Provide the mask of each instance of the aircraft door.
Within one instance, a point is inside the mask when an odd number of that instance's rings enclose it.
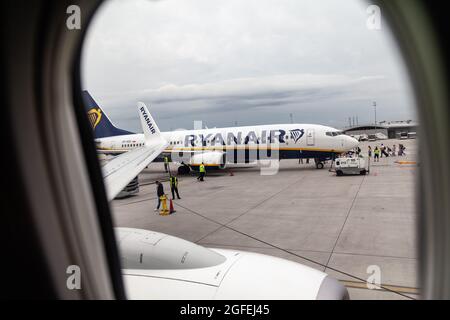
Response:
[[[306,138],[307,142],[307,146],[314,146],[315,144],[315,134],[314,129],[307,129],[306,136],[307,134]]]

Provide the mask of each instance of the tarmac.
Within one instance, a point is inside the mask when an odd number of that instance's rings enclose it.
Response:
[[[323,271],[342,281],[348,288],[351,299],[419,299],[418,276],[415,190],[419,164],[399,164],[395,161],[417,161],[417,140],[386,140],[373,142],[361,142],[362,154],[367,155],[367,146],[405,144],[407,156],[382,158],[379,163],[370,162],[370,174],[338,177],[329,171],[330,162],[322,170],[316,169],[312,160],[310,164],[299,164],[299,160],[282,160],[277,175],[261,175],[259,167],[226,169],[222,171],[208,172],[204,182],[200,182],[193,176],[179,176],[180,200],[174,200],[175,213],[168,216],[160,216],[154,210],[157,201],[154,180],[168,180],[161,163],[153,163],[138,176],[141,185],[139,194],[112,202],[113,216],[116,226],[148,229],[176,236],[196,243],[206,247],[225,248],[257,252],[292,260]],[[380,272],[382,289],[369,289],[366,282],[377,268]],[[169,182],[164,182],[165,194],[170,194]],[[172,165],[171,170],[176,172],[176,166]]]

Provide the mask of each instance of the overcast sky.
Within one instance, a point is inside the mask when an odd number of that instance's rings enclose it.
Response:
[[[119,127],[137,132],[141,131],[136,106],[137,101],[145,101],[162,131],[180,128],[192,129],[194,120],[203,120],[208,127],[279,123],[289,123],[291,112],[296,123],[319,123],[339,128],[348,125],[348,117],[357,116],[360,124],[374,121],[372,101],[377,100],[377,120],[398,120],[415,119],[413,98],[403,63],[387,26],[383,21],[381,30],[369,30],[366,26],[368,4],[360,0],[172,0],[109,0],[101,7],[89,29],[83,50],[82,69],[83,85]]]

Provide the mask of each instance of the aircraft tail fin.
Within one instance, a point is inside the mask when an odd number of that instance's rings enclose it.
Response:
[[[133,134],[133,133],[116,127],[112,123],[106,114],[95,101],[89,93],[89,92],[85,90],[82,93],[83,100],[89,121],[93,129],[95,138],[102,138],[106,137],[124,135]]]

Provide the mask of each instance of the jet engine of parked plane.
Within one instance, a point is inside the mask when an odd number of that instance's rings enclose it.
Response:
[[[206,167],[224,169],[226,166],[226,152],[216,151],[210,151],[206,152],[202,152],[196,153],[191,156],[190,157],[190,166],[194,168],[198,168],[200,164],[202,164],[203,163]]]

